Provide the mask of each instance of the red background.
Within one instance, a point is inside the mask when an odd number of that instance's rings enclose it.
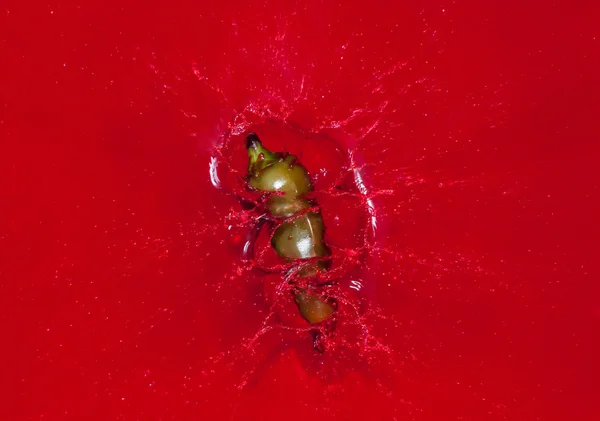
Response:
[[[2,419],[184,420],[189,419],[300,419],[317,415],[329,419],[516,420],[594,420],[600,417],[597,386],[600,318],[600,289],[595,265],[598,251],[598,122],[600,15],[595,2],[567,1],[494,2],[459,0],[445,2],[214,2],[3,3],[0,7],[0,193],[0,302]],[[332,126],[352,137],[367,169],[369,189],[389,192],[375,197],[385,252],[369,256],[370,270],[376,280],[374,303],[387,318],[377,322],[374,334],[390,352],[372,357],[373,367],[342,356],[327,356],[323,361],[344,368],[340,376],[326,377],[305,341],[283,344],[277,336],[263,337],[257,346],[246,346],[264,319],[265,304],[260,291],[233,272],[240,265],[231,249],[228,216],[240,208],[235,198],[209,183],[209,161],[222,136],[244,118],[244,113],[294,122],[309,131]]]

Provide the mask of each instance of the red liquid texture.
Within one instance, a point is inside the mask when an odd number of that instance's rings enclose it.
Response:
[[[108,1],[99,4],[4,2],[0,8],[0,141],[0,250],[0,386],[3,392],[0,419],[173,420],[221,419],[460,420],[598,420],[600,289],[598,281],[599,145],[600,12],[594,2],[350,2],[140,3]],[[340,289],[357,308],[338,324],[329,350],[318,355],[292,301],[277,301],[278,273],[265,274],[245,249],[257,217],[240,202],[240,181],[247,168],[243,137],[250,129],[258,133],[268,148],[296,154],[315,180],[315,196],[323,212],[334,269],[341,270]]]

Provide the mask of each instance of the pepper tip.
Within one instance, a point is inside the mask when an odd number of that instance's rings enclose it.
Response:
[[[246,140],[246,149],[255,148],[257,144],[261,144],[261,142],[257,135],[253,132],[251,132],[247,135]]]

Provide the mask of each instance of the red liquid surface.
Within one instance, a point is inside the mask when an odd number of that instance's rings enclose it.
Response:
[[[270,2],[230,4],[69,3],[3,4],[0,10],[0,141],[0,250],[1,419],[181,420],[204,419],[266,420],[320,418],[346,420],[597,420],[600,416],[597,387],[600,316],[598,273],[598,108],[600,58],[597,4],[578,2],[491,2],[409,3]],[[374,230],[366,244],[352,244],[353,235],[342,241],[358,253],[348,267],[364,281],[363,309],[357,323],[340,326],[338,351],[316,354],[307,335],[265,324],[270,314],[269,277],[255,270],[242,253],[252,219],[228,187],[245,171],[244,156],[222,163],[223,144],[250,129],[297,154],[322,186],[347,170],[348,204],[322,195],[319,199],[332,239],[343,238],[344,230]],[[327,137],[335,140],[342,157],[320,147]]]

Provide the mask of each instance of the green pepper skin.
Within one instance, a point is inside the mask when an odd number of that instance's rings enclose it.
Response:
[[[312,212],[307,212],[306,214],[283,223],[275,230],[271,242],[272,245],[280,256],[289,259],[307,259],[317,257],[323,257],[328,255],[328,250],[323,242],[323,222],[320,214]]]
[[[301,212],[306,209],[310,208],[310,203],[308,200],[301,198],[291,198],[287,196],[274,194],[267,201],[267,208],[272,216],[280,218],[289,218]]]
[[[295,301],[302,316],[313,325],[324,321],[331,317],[335,310],[335,304],[330,300],[322,299],[303,290],[297,290],[295,294]]]
[[[306,194],[313,189],[307,172],[305,168],[296,162],[296,156],[289,155],[274,162],[255,173],[253,177],[249,181],[252,186],[260,190],[274,192],[281,192],[288,196],[295,197]]]
[[[293,261],[297,259],[311,259],[329,256],[330,252],[323,240],[324,226],[321,214],[317,211],[305,211],[311,207],[310,201],[302,197],[313,190],[311,180],[306,169],[297,162],[297,158],[292,155],[283,156],[282,154],[273,152],[264,147],[256,134],[252,133],[247,136],[247,146],[249,158],[248,173],[248,184],[257,190],[274,193],[267,201],[266,205],[269,212],[274,218],[284,218],[283,222],[276,228],[270,243],[280,257]],[[335,303],[331,300],[324,300],[304,289],[295,289],[294,299],[303,318],[312,324],[318,324],[331,317],[335,310]],[[303,265],[296,273],[300,277],[312,276],[327,268],[329,262],[325,259]]]
[[[292,155],[279,158],[277,154],[266,155],[266,149],[260,145],[259,154],[254,148],[254,154],[250,154],[249,177],[248,183],[255,189],[267,192],[279,193],[268,198],[267,207],[272,216],[288,218],[311,206],[309,202],[301,197],[312,190],[312,185],[308,173],[304,167],[296,163],[296,157]],[[253,164],[253,156],[260,160]]]

